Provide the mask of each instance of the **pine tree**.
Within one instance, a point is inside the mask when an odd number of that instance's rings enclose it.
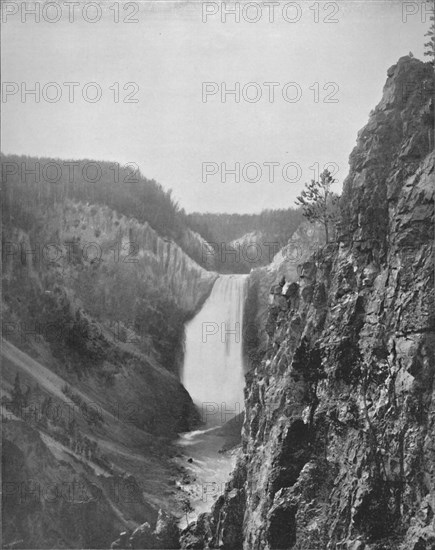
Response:
[[[30,402],[31,392],[32,391],[30,385],[28,385],[26,391],[23,396],[24,405],[25,407],[29,406]]]
[[[431,25],[429,29],[424,35],[429,37],[429,41],[424,44],[425,48],[427,48],[424,53],[425,56],[430,56],[428,57],[434,58],[435,54],[435,45],[434,41],[435,27],[434,16],[433,13],[430,17],[431,22],[432,21]],[[431,62],[433,63],[433,59]]]
[[[186,519],[186,523],[188,526],[189,522],[189,518],[188,517],[190,513],[194,512],[194,510],[192,506],[188,497],[185,497],[182,502],[182,509],[185,514]]]
[[[338,195],[331,191],[332,184],[336,181],[332,176],[328,170],[324,170],[320,176],[320,181],[311,180],[311,183],[305,184],[305,188],[295,202],[298,206],[302,206],[304,216],[312,223],[318,221],[322,223],[325,229],[326,244],[329,242],[329,224],[338,221],[339,213],[338,205],[339,199]]]
[[[14,385],[11,396],[12,400],[11,401],[12,408],[15,413],[19,413],[23,405],[24,398],[23,395],[20,384],[20,380],[19,373],[17,373],[14,381]]]

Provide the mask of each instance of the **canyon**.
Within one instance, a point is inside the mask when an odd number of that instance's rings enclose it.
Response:
[[[2,395],[3,443],[3,546],[11,548],[177,548],[239,550],[429,550],[435,547],[433,445],[434,432],[433,187],[433,66],[406,55],[388,70],[382,98],[358,136],[340,201],[341,217],[333,242],[325,243],[322,228],[303,220],[269,263],[249,266],[247,258],[233,276],[207,251],[206,239],[182,221],[167,235],[123,209],[116,209],[111,194],[98,201],[77,192],[60,198],[51,189],[28,195],[19,185],[6,188],[6,214],[3,221],[3,366]],[[203,402],[216,404],[224,400],[235,413],[231,422],[204,418]],[[260,230],[231,239],[232,246],[265,240]],[[221,339],[222,328],[233,330],[240,321],[241,340]],[[200,499],[206,485],[213,485],[213,501]],[[186,498],[194,503],[193,517],[184,519]],[[204,323],[209,323],[208,341],[202,351]],[[232,406],[245,398],[239,410]]]

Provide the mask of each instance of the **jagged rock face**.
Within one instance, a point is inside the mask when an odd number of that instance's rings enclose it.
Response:
[[[204,537],[205,546],[228,549],[359,550],[426,550],[435,548],[434,515],[434,464],[433,447],[435,410],[433,396],[434,361],[433,266],[433,199],[434,153],[429,151],[434,136],[420,120],[431,99],[421,93],[432,78],[432,66],[410,58],[403,58],[389,71],[383,98],[359,136],[343,191],[344,228],[339,242],[327,245],[304,264],[297,294],[284,305],[271,307],[268,320],[269,348],[265,360],[247,375],[246,404],[242,456],[222,499],[216,503],[209,523],[213,535]],[[238,512],[235,516],[233,502],[238,497]]]
[[[301,272],[301,266],[311,257],[313,253],[324,245],[325,241],[324,229],[318,224],[314,224],[304,221],[299,226],[289,241],[287,245],[277,252],[269,265],[253,269],[250,275],[248,287],[248,294],[246,302],[244,338],[245,354],[250,362],[256,363],[256,357],[267,349],[267,335],[264,329],[270,303],[270,289],[273,284],[283,276],[288,284],[297,281]]]
[[[388,70],[388,78],[384,87],[382,100],[371,114],[368,124],[359,132],[356,146],[350,156],[350,172],[344,184],[343,191],[344,218],[343,229],[353,242],[372,240],[383,250],[391,228],[392,210],[395,209],[403,187],[416,172],[422,159],[433,147],[433,121],[428,120],[428,116],[433,88],[433,67],[414,58],[404,57]],[[416,213],[415,220],[428,225],[429,221]]]

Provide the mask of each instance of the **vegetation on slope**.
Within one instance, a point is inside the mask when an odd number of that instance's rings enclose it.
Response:
[[[208,241],[222,243],[220,242],[229,243],[255,231],[260,232],[264,235],[266,240],[269,239],[273,242],[279,243],[280,247],[285,245],[296,230],[302,220],[302,214],[300,209],[294,208],[272,210],[268,208],[257,214],[249,214],[201,213],[195,212],[186,216],[187,222],[192,229],[199,233]]]

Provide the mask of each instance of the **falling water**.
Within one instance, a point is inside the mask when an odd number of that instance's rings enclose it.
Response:
[[[219,424],[231,419],[231,410],[241,412],[243,408],[243,390],[244,384],[242,338],[243,316],[247,279],[248,275],[225,275],[218,278],[213,287],[211,294],[200,311],[186,327],[185,354],[183,373],[183,383],[193,400],[203,412],[203,419],[208,425]]]

